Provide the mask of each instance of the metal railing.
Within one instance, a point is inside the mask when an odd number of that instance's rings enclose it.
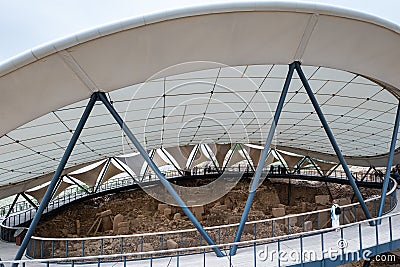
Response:
[[[89,196],[93,193],[96,193],[104,192],[118,188],[136,184],[136,182],[131,176],[126,176],[113,179],[111,179],[97,188],[95,192],[93,192],[95,188],[87,188],[88,192],[77,186],[68,188],[62,193],[50,202],[44,212],[47,213],[64,205],[85,197]],[[36,210],[26,201],[21,201],[17,207],[14,207],[10,216],[6,218],[1,219],[0,228],[0,239],[9,242],[15,242],[14,234],[17,229],[22,228],[17,226],[33,219],[34,215],[36,214]],[[186,172],[186,175],[196,176],[199,175],[218,174],[219,172],[216,168],[200,168],[192,169],[190,173]],[[250,167],[239,165],[235,167],[224,168],[224,172],[242,172],[248,176],[249,176],[253,173]],[[319,172],[314,169],[301,169],[296,172],[296,175],[303,176],[320,176]],[[159,179],[154,175],[156,174],[150,173],[144,176],[136,178],[142,182],[140,183],[150,183]],[[182,175],[176,170],[172,170],[164,172],[165,177],[170,178],[176,178]],[[343,179],[347,179],[346,175],[343,171],[335,170],[330,177]],[[276,171],[270,173],[270,168],[265,168],[263,173],[278,174],[286,174],[285,168],[280,168],[281,172],[279,173]],[[5,213],[10,209],[11,205],[6,205],[5,207],[1,207],[0,210]],[[372,175],[368,175],[364,181],[376,182],[376,179],[367,179]],[[36,200],[34,204],[38,204]]]
[[[32,237],[27,250],[27,256],[33,258],[43,258],[87,256],[101,255],[122,254],[130,252],[144,252],[150,248],[153,250],[165,250],[171,243],[180,248],[197,247],[203,246],[205,242],[202,237],[196,229],[188,229],[186,230],[160,232],[141,234],[76,238],[52,238]],[[246,224],[242,240],[253,240],[259,238],[267,238],[307,232],[316,229],[318,230],[328,228],[330,223],[330,208],[324,209],[281,217],[248,222]],[[232,242],[239,223],[234,224],[209,227],[204,228],[214,241],[218,244],[230,243]],[[347,224],[362,221],[366,219],[358,202],[341,206],[340,223]],[[396,189],[397,185],[396,180],[390,179],[390,189],[385,200],[384,213],[386,214],[394,209],[397,203]],[[378,212],[380,196],[376,196],[366,200],[366,204],[372,215],[376,216]]]
[[[88,196],[95,193],[106,192],[111,190],[136,184],[138,183],[131,177],[127,175],[127,176],[111,179],[97,188],[94,193],[94,188],[87,188],[88,192],[77,186],[68,188],[62,193],[50,202],[44,211],[45,214],[64,205]],[[20,227],[17,226],[33,219],[36,213],[35,208],[30,205],[27,201],[20,201],[18,207],[12,209],[11,215],[6,218],[0,218],[1,221],[0,226],[0,239],[9,242],[15,242],[14,234]],[[150,183],[158,180],[157,176],[152,173],[147,174],[147,175],[135,178],[142,183]],[[175,170],[162,172],[166,178],[176,178],[181,176],[179,172]],[[209,170],[203,170],[200,169],[196,175],[209,174],[216,174],[219,172],[215,169]],[[7,205],[0,208],[0,209],[4,215],[8,212],[11,207],[11,203]],[[230,168],[229,171],[236,171],[240,170],[240,166],[235,168]],[[39,204],[36,200],[32,200],[35,204]]]
[[[122,178],[112,179],[103,184],[99,187],[97,192],[101,192],[116,188],[119,185],[124,186],[136,183],[129,175]],[[281,168],[280,172],[276,167],[272,172],[268,167],[263,171],[270,174],[290,174],[308,176],[320,176],[320,173],[314,169],[301,169],[293,173],[288,173],[285,168]],[[51,202],[55,202],[63,200],[67,198],[83,195],[86,193],[83,189],[77,186],[68,188],[64,191]],[[30,203],[24,200],[16,202],[10,213],[13,214],[31,209],[33,208]],[[199,175],[218,174],[218,171],[213,167],[210,171],[208,168],[198,168],[195,173],[192,169],[189,173],[193,176]],[[247,174],[252,174],[253,172],[249,166],[239,166],[226,168],[223,171],[236,172],[243,172]],[[328,177],[340,179],[347,179],[346,173],[341,170],[334,170]],[[146,182],[158,180],[155,174],[151,173],[137,178],[142,182]],[[381,178],[371,173],[364,178],[364,182],[382,182]],[[176,170],[172,170],[164,172],[165,177],[172,178],[180,177],[182,175]],[[12,205],[13,204],[7,204],[7,205],[0,207],[0,218],[6,215],[9,211]],[[362,179],[367,172],[356,172],[352,175],[358,180]],[[37,205],[40,204],[34,199],[30,199]],[[89,188],[86,190],[91,191],[95,188]]]
[[[137,252],[121,253],[106,255],[41,259],[33,259],[14,261],[4,261],[0,263],[8,267],[12,263],[19,263],[23,266],[49,266],[63,263],[64,266],[73,266],[77,263],[85,262],[85,266],[110,266],[110,262],[120,261],[123,266],[137,263],[141,266],[154,266],[158,264],[173,266],[188,266],[188,260],[191,266],[234,266],[238,263],[256,266],[302,265],[307,262],[317,261],[323,264],[333,260],[337,264],[342,264],[389,251],[395,250],[400,247],[400,243],[395,241],[400,240],[400,219],[400,212],[392,214],[386,215],[376,218],[356,222],[340,226],[338,233],[333,232],[334,228],[319,229],[304,233],[304,232],[272,237],[262,238],[255,237],[254,239],[233,243],[218,244],[213,246],[201,246],[185,248],[179,248]],[[300,257],[290,258],[284,262],[281,256],[270,257],[268,260],[265,256],[269,249],[279,255],[283,252],[287,255],[289,246],[292,251],[296,251]],[[226,252],[226,256],[219,258],[214,255],[212,250],[215,246]],[[228,252],[233,245],[239,245],[238,255],[230,256]],[[381,225],[370,226],[368,222],[373,222],[382,220]],[[335,252],[334,257],[326,253],[327,249]],[[308,257],[310,250],[311,246],[315,257]]]
[[[127,176],[111,179],[97,188],[96,192],[101,192],[116,188],[118,188],[118,185],[123,186],[135,183],[133,179],[129,175],[125,175]],[[71,195],[83,195],[78,193],[88,194],[85,191],[85,190],[75,185],[70,184],[73,186],[66,189],[60,194],[50,202],[56,202],[67,198]],[[17,213],[23,211],[33,208],[31,204],[25,200],[22,200],[17,202],[11,210],[11,214]],[[6,215],[9,211],[12,205],[11,203],[0,207],[0,218]],[[150,174],[136,178],[143,182],[156,180],[156,176],[153,174]],[[173,170],[164,172],[165,177],[172,178],[180,176],[180,172]],[[86,189],[91,192],[96,188],[87,187]],[[35,199],[31,198],[35,205],[40,205]]]

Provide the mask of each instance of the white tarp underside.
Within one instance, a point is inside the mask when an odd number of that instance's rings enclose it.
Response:
[[[179,165],[183,170],[193,145],[204,142],[217,144],[209,147],[217,156],[219,163],[224,159],[230,144],[239,143],[253,143],[262,145],[266,138],[287,70],[287,66],[277,65],[251,65],[232,68],[227,67],[178,75],[147,83],[142,86],[133,86],[114,91],[109,94],[114,106],[125,118],[127,126],[134,132],[141,143],[149,150],[162,146],[171,155],[176,158]],[[354,74],[320,67],[304,66],[304,70],[340,146],[346,157],[375,156],[387,153],[397,105],[397,99],[382,87]],[[86,104],[87,100],[57,110],[14,130],[0,138],[1,149],[0,160],[0,185],[21,181],[54,171],[72,134],[68,131],[75,128]],[[274,146],[292,147],[299,155],[302,149],[332,155],[333,150],[300,82],[296,75],[291,84],[275,135]],[[67,166],[109,157],[135,152],[135,148],[122,133],[120,128],[101,104],[95,106],[70,159]],[[261,150],[247,147],[248,153],[252,161],[258,163]],[[209,160],[209,156],[202,153],[195,160],[196,164]],[[159,166],[171,164],[160,157],[157,152],[155,159]],[[360,161],[362,166],[374,165],[374,160]],[[387,162],[380,160],[375,165],[382,166]],[[332,158],[316,157],[325,160],[337,162]],[[163,98],[164,86],[167,89]],[[206,80],[215,82],[205,84]],[[177,145],[183,145],[178,150]]]
[[[386,164],[384,155],[388,150],[398,100],[381,86],[361,76],[370,77],[396,88],[400,86],[397,72],[400,68],[400,39],[397,26],[362,14],[312,5],[287,4],[283,5],[261,3],[257,5],[221,5],[218,9],[202,8],[193,9],[191,14],[203,14],[175,20],[171,16],[184,17],[187,12],[164,13],[163,17],[154,16],[143,25],[143,19],[133,20],[110,27],[97,29],[85,35],[80,35],[63,42],[33,50],[0,66],[0,86],[2,93],[0,100],[1,135],[0,144],[0,189],[12,183],[19,183],[54,172],[92,92],[100,89],[108,92],[114,106],[147,150],[205,143],[231,144],[236,143],[264,144],[287,71],[287,63],[300,59],[307,77],[341,149],[350,162],[357,162],[364,167],[370,164],[381,166]],[[288,147],[300,151],[314,151],[320,159],[336,162],[332,157],[333,151],[298,78],[294,75],[274,139],[274,145]],[[96,104],[66,167],[115,156],[137,152],[102,105]],[[256,160],[258,152],[253,151],[250,156]],[[235,68],[211,62],[223,62]],[[104,37],[95,40],[99,31]],[[396,155],[395,162],[400,161],[400,155]],[[167,18],[171,20],[153,24]],[[185,156],[178,163],[183,164]],[[182,62],[192,63],[175,65]]]

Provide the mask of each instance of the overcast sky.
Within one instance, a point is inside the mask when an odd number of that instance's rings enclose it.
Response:
[[[0,62],[6,59],[40,44],[64,37],[64,36],[103,24],[122,19],[156,11],[209,3],[230,2],[234,1],[212,0],[163,0],[165,1],[155,0],[136,1],[130,0],[71,0],[67,1],[55,0],[0,0],[0,34],[1,38],[0,47]],[[345,7],[373,14],[396,23],[400,25],[400,17],[398,13],[400,5],[400,1],[396,0],[316,0],[312,1],[300,1],[303,2],[315,2],[328,4]]]

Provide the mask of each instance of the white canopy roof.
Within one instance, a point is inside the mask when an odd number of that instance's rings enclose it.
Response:
[[[215,143],[263,143],[287,72],[287,64],[297,60],[302,62],[306,74],[344,154],[350,157],[369,156],[369,165],[375,156],[387,153],[398,100],[387,89],[397,95],[400,84],[397,73],[400,68],[400,43],[399,26],[375,17],[353,11],[324,5],[274,2],[247,2],[195,7],[148,15],[114,23],[35,48],[0,65],[0,122],[0,188],[11,183],[19,183],[54,171],[91,93],[101,90],[108,93],[117,111],[124,115],[128,125],[148,149],[201,143],[211,137]],[[279,125],[275,144],[327,154],[333,153],[299,81],[295,74]],[[100,103],[94,109],[67,167],[107,157],[135,151],[105,109]]]

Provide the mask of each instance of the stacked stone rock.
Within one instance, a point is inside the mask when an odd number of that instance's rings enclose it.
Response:
[[[122,214],[118,214],[114,217],[113,224],[113,233],[119,235],[124,235],[129,234],[129,222],[125,222],[124,220],[124,216]]]

